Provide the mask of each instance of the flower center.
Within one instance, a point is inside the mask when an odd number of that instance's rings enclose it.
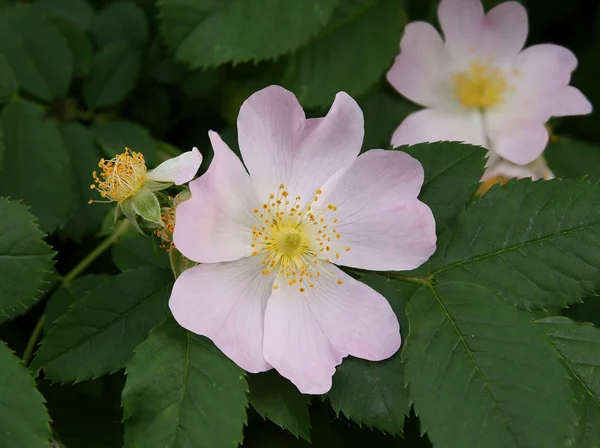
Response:
[[[468,70],[462,72],[454,73],[452,77],[454,85],[454,92],[456,97],[463,107],[468,108],[484,108],[493,106],[502,103],[504,99],[504,95],[509,87],[505,75],[502,70],[492,65],[488,62],[474,61]]]
[[[95,184],[90,185],[90,189],[98,189],[102,197],[109,201],[116,201],[120,202],[134,195],[144,185],[147,170],[143,155],[128,148],[125,148],[125,152],[108,161],[101,159],[99,163],[100,175],[95,170],[93,173]]]
[[[302,247],[304,238],[300,232],[295,228],[283,227],[274,235],[274,240],[273,244],[276,250],[280,252],[283,256],[292,257],[299,256],[302,252]]]
[[[338,208],[332,204],[313,212],[314,205],[318,200],[323,191],[317,190],[311,201],[301,208],[301,197],[297,196],[292,200],[284,185],[280,185],[277,195],[271,194],[261,208],[252,211],[259,222],[253,227],[252,240],[253,256],[262,256],[264,268],[261,273],[265,276],[277,271],[290,286],[297,285],[300,292],[305,292],[307,288],[314,288],[314,278],[323,275],[331,275],[326,269],[320,269],[321,261],[329,262],[331,257],[339,260],[340,254],[334,250],[340,245],[341,234],[336,230],[335,225],[339,220],[334,216]],[[278,289],[277,281],[272,288]],[[342,284],[342,280],[337,280],[337,284]],[[350,246],[343,249],[349,252]]]

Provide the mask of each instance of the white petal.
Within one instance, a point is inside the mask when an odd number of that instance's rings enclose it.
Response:
[[[170,159],[162,163],[146,175],[148,179],[159,182],[172,182],[177,185],[181,185],[190,181],[196,174],[202,162],[202,155],[195,146],[192,150]]]

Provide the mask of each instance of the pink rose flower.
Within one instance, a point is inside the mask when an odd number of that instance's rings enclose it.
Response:
[[[523,50],[528,32],[527,13],[523,6],[515,2],[504,2],[485,14],[480,0],[442,0],[438,10],[439,21],[445,40],[439,34],[433,26],[424,22],[415,22],[408,24],[400,44],[400,52],[387,75],[388,80],[401,95],[427,108],[410,115],[399,125],[392,138],[393,146],[445,140],[461,141],[485,147],[514,164],[525,165],[535,160],[542,154],[549,137],[544,125],[552,117],[589,114],[593,107],[579,90],[569,85],[571,75],[577,64],[577,58],[566,48],[550,44],[535,45]]]
[[[273,85],[252,95],[242,106],[238,118],[239,145],[249,175],[238,158],[214,131],[209,133],[215,156],[206,174],[190,183],[192,198],[177,207],[174,244],[186,257],[201,264],[184,272],[175,282],[169,305],[178,324],[195,333],[209,337],[230,359],[249,372],[259,372],[274,368],[305,393],[320,394],[329,391],[335,369],[347,354],[374,361],[391,357],[400,347],[399,321],[384,296],[341,271],[336,265],[372,270],[406,270],[418,267],[432,255],[436,246],[435,223],[430,209],[417,199],[424,177],[422,165],[404,152],[371,150],[358,157],[364,133],[363,114],[356,102],[344,92],[339,93],[326,117],[308,120],[293,93]]]

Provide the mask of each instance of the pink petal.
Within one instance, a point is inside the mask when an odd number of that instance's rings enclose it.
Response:
[[[275,291],[269,300],[265,317],[264,355],[266,360],[284,376],[291,380],[303,393],[319,394],[327,392],[331,386],[331,378],[344,356],[351,355],[375,361],[386,359],[394,354],[400,347],[400,336],[398,320],[386,299],[375,291],[345,274],[333,265],[321,266],[322,275],[316,279],[314,288],[307,287],[305,292],[300,292],[297,286],[289,287],[285,282],[281,282],[281,288]]]
[[[524,165],[529,163],[536,159],[541,155],[547,144],[549,137],[548,132],[544,125],[545,120],[523,118],[516,115],[498,112],[490,112],[486,114],[486,120],[491,149],[499,155],[509,161],[519,165]]]
[[[571,51],[561,46],[550,44],[541,44],[532,46],[522,51],[517,57],[515,63],[517,74],[513,79],[516,85],[516,89],[521,93],[526,93],[532,90],[536,91],[543,90],[554,87],[566,86],[570,83],[571,74],[577,66],[577,59]]]
[[[392,145],[395,147],[403,145],[411,145],[425,142],[448,141],[459,141],[481,146],[485,146],[484,128],[479,111],[450,111],[434,109],[424,109],[408,116],[395,131],[392,137]]]
[[[438,10],[438,18],[443,31],[448,49],[456,61],[468,63],[477,57],[483,58],[490,57],[497,61],[504,62],[514,57],[524,46],[528,31],[527,15],[523,6],[516,2],[506,2],[497,6],[484,15],[483,7],[480,0],[442,0]]]
[[[483,33],[484,39],[482,43],[485,43],[488,54],[492,55],[501,60],[506,60],[511,59],[521,51],[525,44],[528,33],[528,19],[526,10],[520,3],[513,1],[509,1],[500,4],[493,8],[486,14],[483,25]]]
[[[484,11],[481,0],[442,0],[438,8],[438,20],[445,38],[446,43],[449,49],[454,55],[463,53],[475,47],[476,43],[480,37],[480,32],[484,17]]]
[[[147,178],[154,181],[161,182],[172,182],[177,185],[181,185],[190,181],[196,174],[202,162],[202,155],[195,146],[191,151],[186,152],[174,158],[167,160],[148,173]]]
[[[328,242],[329,251],[325,252],[330,260],[337,264],[371,270],[409,270],[421,266],[436,250],[435,221],[430,208],[417,199],[424,178],[423,169],[419,162],[404,152],[396,151],[371,150],[358,157],[354,163],[336,173],[322,188],[323,193],[322,202],[325,219],[332,222],[335,217],[339,221],[333,225],[341,236]],[[335,211],[325,208],[330,204],[336,206]]]
[[[176,221],[174,233],[174,244],[183,255],[196,262],[209,263],[235,260],[248,256],[252,253],[252,227],[255,223],[254,209],[259,207],[250,178],[238,158],[221,139],[219,135],[211,131],[209,135],[214,151],[214,158],[207,172],[202,176],[189,184],[192,195],[191,199],[179,205],[176,210]]]
[[[343,92],[338,93],[327,117],[307,120],[302,109],[295,96],[290,92],[278,86],[270,86],[254,94],[244,102],[240,110],[238,121],[239,144],[244,161],[251,175],[261,199],[265,199],[271,193],[276,193],[280,184],[284,184],[292,197],[300,196],[304,199],[309,199],[320,185],[344,164],[354,159],[359,153],[364,133],[364,127],[362,111],[355,101]]]
[[[392,67],[387,73],[387,79],[396,90],[409,99],[419,104],[430,107],[455,104],[452,87],[450,80],[448,53],[440,36],[433,26],[425,22],[411,22],[406,27],[400,45],[401,50]]]
[[[274,275],[261,275],[261,265],[259,257],[250,257],[232,262],[202,264],[184,271],[176,281],[171,294],[169,305],[174,317],[181,326],[195,333],[210,338],[220,350],[242,368],[253,373],[268,370],[271,366],[263,359],[263,327],[265,308],[273,287]]]
[[[586,115],[592,113],[592,106],[588,99],[583,94],[583,93],[573,86],[565,86],[554,91],[552,97],[547,96],[540,103],[546,113],[553,117],[557,117],[579,115]]]

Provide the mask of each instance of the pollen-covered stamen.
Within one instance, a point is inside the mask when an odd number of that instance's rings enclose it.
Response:
[[[257,217],[257,223],[252,230],[252,255],[264,257],[262,261],[263,266],[262,275],[277,273],[281,275],[289,286],[298,285],[298,290],[302,292],[315,287],[314,279],[323,274],[332,276],[327,269],[320,270],[320,260],[330,261],[331,258],[339,259],[339,253],[332,249],[332,241],[339,240],[342,235],[334,228],[339,219],[334,217],[337,207],[333,204],[321,207],[317,211],[313,210],[323,192],[319,189],[307,204],[302,206],[302,197],[290,195],[283,183],[276,194],[270,194],[267,200],[260,207],[253,210],[253,214]],[[275,284],[273,289],[278,289],[279,285]],[[342,284],[341,280],[337,280],[337,284]]]
[[[101,159],[99,163],[100,175],[95,170],[93,173],[95,184],[90,185],[90,189],[98,189],[101,196],[107,200],[107,202],[114,201],[120,202],[134,195],[144,185],[147,170],[143,155],[128,148],[125,148],[125,152],[108,161]]]
[[[499,68],[493,65],[489,58],[484,61],[480,59],[475,60],[466,71],[455,73],[452,76],[454,87],[454,92],[456,97],[463,107],[470,108],[484,108],[493,106],[502,103],[505,95],[510,87],[505,73]]]

